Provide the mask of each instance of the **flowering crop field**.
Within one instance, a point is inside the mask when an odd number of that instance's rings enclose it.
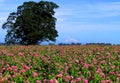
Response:
[[[99,46],[91,45],[85,46],[87,45],[81,46],[74,45],[72,46],[58,46],[54,45],[42,46],[37,45],[35,46],[0,46],[0,83],[120,83],[120,46]]]

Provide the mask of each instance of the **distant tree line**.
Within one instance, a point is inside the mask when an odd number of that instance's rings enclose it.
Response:
[[[0,45],[5,45],[5,43],[0,43]]]
[[[71,44],[65,43],[60,43],[57,45],[113,45],[110,43],[88,43],[84,44],[78,43],[69,43]]]
[[[88,43],[84,44],[78,43],[69,43],[71,44],[64,43],[60,43],[57,45],[113,45],[110,43]]]
[[[86,45],[113,45],[110,43],[86,43]]]
[[[84,43],[86,44],[78,43],[61,43],[57,44],[53,43],[49,43],[45,45],[66,45],[64,46],[69,45],[99,45],[108,46],[115,45],[120,46],[120,44],[116,44],[106,43]],[[9,45],[7,46],[12,45],[22,45],[18,43],[11,44],[13,43],[10,44],[6,43],[0,43],[0,45]],[[43,44],[39,44],[37,45],[41,45]]]
[[[60,43],[57,45],[83,45],[80,43]]]

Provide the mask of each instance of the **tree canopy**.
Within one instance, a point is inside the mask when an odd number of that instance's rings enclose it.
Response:
[[[10,43],[18,43],[26,45],[35,44],[39,43],[37,42],[50,41],[56,41],[56,37],[58,36],[58,33],[55,26],[56,22],[57,19],[54,17],[55,11],[53,10],[59,7],[58,5],[52,2],[44,1],[37,2],[31,1],[28,2],[24,2],[23,5],[18,6],[17,11],[18,12],[14,12],[10,13],[10,14],[7,19],[7,22],[4,23],[2,27],[3,29],[7,29],[7,33],[6,35],[5,42],[9,44]]]

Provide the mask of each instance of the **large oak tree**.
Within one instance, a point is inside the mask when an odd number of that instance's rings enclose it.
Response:
[[[18,6],[17,11],[18,12],[14,12],[10,13],[10,14],[7,19],[7,22],[4,23],[2,27],[3,29],[7,29],[7,34],[5,40],[5,42],[9,44],[12,43],[19,43],[25,45],[37,44],[38,42],[49,41],[55,41],[57,36],[58,36],[58,33],[56,29],[55,28],[56,18],[54,17],[55,11],[53,10],[57,8],[60,7],[56,4],[52,2],[44,1],[37,2],[31,1],[27,2],[24,2],[23,5]]]

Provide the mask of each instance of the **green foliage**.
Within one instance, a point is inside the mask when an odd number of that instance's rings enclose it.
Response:
[[[55,39],[58,35],[58,33],[55,28],[56,17],[55,19],[54,15],[55,13],[54,9],[58,8],[59,6],[52,2],[45,1],[41,1],[37,3],[37,2],[30,1],[28,2],[24,2],[23,5],[18,6],[17,11],[18,12],[14,12],[10,13],[9,18],[8,16],[7,22],[4,23],[2,27],[3,29],[7,29],[7,34],[5,40],[5,42],[9,44],[11,43],[13,44],[18,43],[26,45],[35,44],[39,43],[37,42],[48,41],[53,41],[57,40]]]

